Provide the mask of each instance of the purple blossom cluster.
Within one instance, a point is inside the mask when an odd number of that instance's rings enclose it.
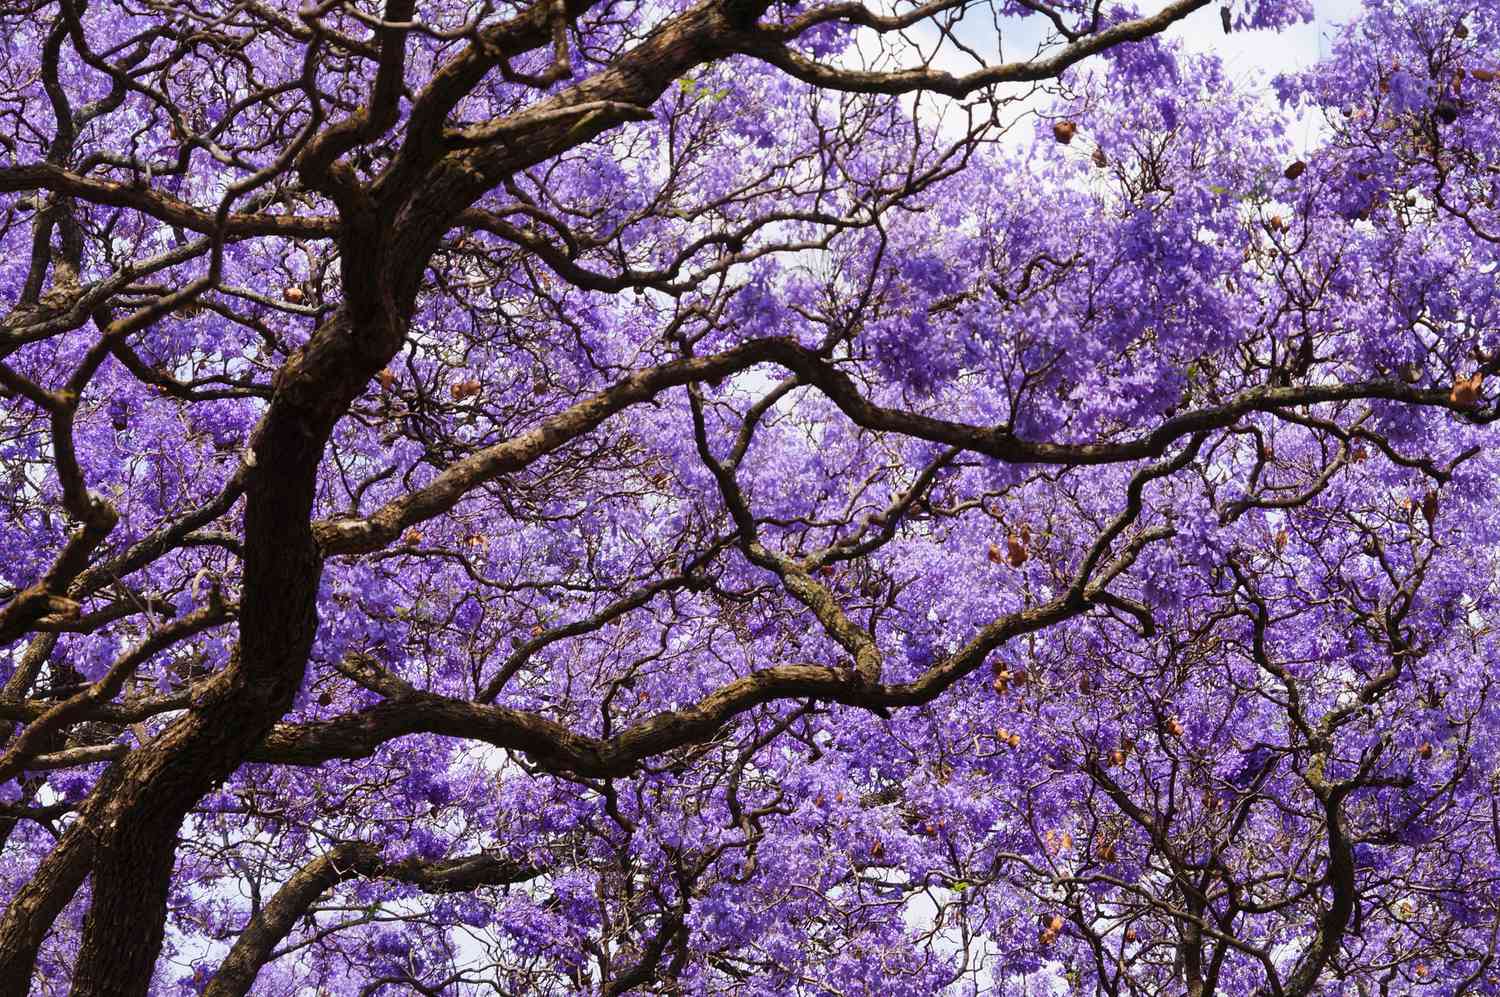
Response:
[[[1500,7],[1449,0],[1369,0],[1309,70],[1248,82],[1166,33],[1184,18],[1270,34],[1312,17],[1309,0],[930,2],[325,3],[30,0],[0,8],[0,757],[0,995],[913,994],[1467,995],[1500,993],[1500,628],[1500,459],[1490,437],[1500,393]]]

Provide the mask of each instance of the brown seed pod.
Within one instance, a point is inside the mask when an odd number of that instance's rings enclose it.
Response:
[[[1284,171],[1284,175],[1287,180],[1294,181],[1305,172],[1307,165],[1304,161],[1298,160],[1287,166]]]
[[[999,564],[1003,561],[1004,555],[999,545],[992,543],[988,545],[987,557],[993,563]]]
[[[294,285],[289,285],[283,289],[282,296],[285,301],[295,304],[300,303],[305,299],[305,294],[301,287]]]
[[[1433,746],[1428,742],[1423,742],[1417,750],[1418,755],[1424,759],[1429,759],[1433,756],[1434,750]]]
[[[1176,717],[1169,717],[1166,723],[1167,732],[1172,736],[1179,739],[1185,735],[1185,729]]]
[[[1025,563],[1029,556],[1019,537],[1013,535],[1007,539],[1006,559],[1012,567],[1019,567]]]
[[[1438,512],[1438,498],[1437,493],[1433,490],[1428,490],[1425,494],[1422,503],[1422,513],[1430,528],[1434,525]]]
[[[1053,128],[1053,134],[1056,141],[1061,144],[1070,144],[1077,132],[1077,124],[1070,120],[1064,120],[1054,123]]]
[[[1475,407],[1479,402],[1483,379],[1483,372],[1477,371],[1467,377],[1461,378],[1456,382],[1450,392],[1449,400],[1456,407],[1468,409]]]
[[[1091,156],[1092,161],[1095,166],[1099,168],[1106,168],[1109,164],[1109,160],[1102,147],[1096,146]]]

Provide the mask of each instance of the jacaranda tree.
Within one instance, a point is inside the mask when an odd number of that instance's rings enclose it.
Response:
[[[1178,22],[1264,38],[1314,15],[1308,0],[936,0],[866,6],[857,0],[8,0],[0,5],[0,647],[0,994],[767,994],[1453,995],[1500,992],[1500,459],[1491,427],[1500,405],[1500,6],[1488,0],[1371,0],[1312,70],[1248,83],[1170,39]]]

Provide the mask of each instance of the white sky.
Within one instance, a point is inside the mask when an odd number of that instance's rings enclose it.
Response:
[[[1211,6],[1199,11],[1180,22],[1167,32],[1168,37],[1180,38],[1192,50],[1218,53],[1232,75],[1243,78],[1257,70],[1268,74],[1306,68],[1327,52],[1327,38],[1335,32],[1338,26],[1353,19],[1363,5],[1359,0],[1313,0],[1315,18],[1313,22],[1280,32],[1262,31],[1237,31],[1226,36],[1222,31],[1218,8]]]

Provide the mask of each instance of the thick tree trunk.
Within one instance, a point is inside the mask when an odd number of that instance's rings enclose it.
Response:
[[[72,898],[88,874],[92,853],[90,839],[80,820],[66,833],[28,881],[11,901],[0,924],[0,997],[23,997],[30,992],[33,968],[39,947],[58,915]]]
[[[147,994],[164,931],[165,909],[180,823],[193,804],[227,778],[291,705],[302,679],[317,627],[316,600],[322,561],[310,530],[317,472],[329,433],[350,402],[399,344],[399,335],[382,335],[341,317],[324,326],[281,373],[277,394],[252,443],[254,462],[246,484],[244,569],[237,654],[203,699],[157,739],[121,762],[121,782],[93,823],[97,841],[93,865],[93,893],[71,992],[78,997],[133,997]]]

